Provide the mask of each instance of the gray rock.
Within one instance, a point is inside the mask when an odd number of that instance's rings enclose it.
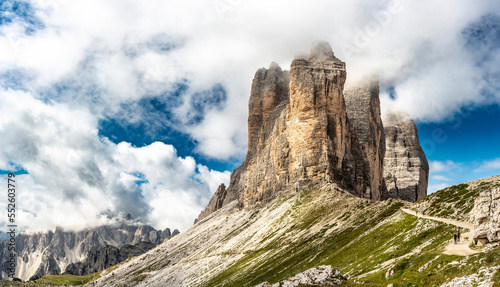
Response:
[[[402,114],[388,114],[384,120],[384,126],[386,147],[384,161],[384,177],[388,198],[395,198],[413,202],[426,196],[428,183],[429,166],[424,152],[420,145],[416,126],[410,118]]]
[[[290,278],[284,281],[278,283],[272,284],[265,282],[255,286],[256,287],[287,287],[310,286],[341,286],[345,278],[341,274],[338,268],[327,265],[323,265],[318,267],[309,269]]]
[[[69,264],[83,261],[88,254],[94,254],[109,245],[119,248],[127,244],[136,244],[140,242],[150,242],[156,245],[162,242],[164,238],[162,231],[156,230],[150,226],[141,224],[131,225],[123,222],[113,226],[102,226],[75,232],[76,231],[66,231],[58,228],[54,231],[50,231],[46,233],[22,234],[16,235],[17,266],[15,275],[25,281],[40,278],[45,275],[57,275],[64,271]],[[0,261],[5,263],[10,254],[7,241],[0,241]],[[0,280],[7,279],[7,274],[3,271],[0,275]]]
[[[216,211],[222,207],[227,194],[227,191],[225,186],[222,182],[215,193],[210,200],[208,204],[198,217],[194,222],[196,224],[199,220],[204,218],[210,214]]]
[[[390,116],[387,129],[382,125],[378,84],[376,80],[368,81],[357,88],[344,92],[344,85],[347,76],[345,63],[335,57],[329,43],[319,42],[312,47],[310,55],[307,59],[296,59],[291,63],[290,72],[284,71],[274,62],[268,69],[259,69],[254,76],[249,103],[247,155],[241,166],[232,172],[229,187],[220,186],[195,222],[199,221],[231,202],[237,200],[239,207],[264,204],[279,196],[287,196],[301,189],[329,182],[336,183],[355,196],[376,201],[392,197],[414,201],[426,195],[428,172],[429,168],[423,151],[419,145],[417,131],[413,121],[404,121],[396,116]]]
[[[69,264],[63,274],[69,274],[81,276],[90,274],[104,270],[123,261],[132,256],[137,256],[155,247],[157,245],[149,242],[143,242],[132,245],[128,244],[119,248],[109,245],[101,249],[94,253],[88,253],[84,261]]]
[[[470,213],[470,218],[474,225],[473,241],[479,245],[484,245],[489,242],[496,242],[500,241],[500,187],[497,186],[485,191],[481,192],[474,202],[474,206]]]
[[[162,242],[166,237],[170,237],[171,236],[171,232],[169,228],[166,228],[166,229],[162,231],[161,236]]]
[[[354,131],[368,160],[370,168],[370,199],[377,201],[387,198],[383,177],[383,164],[386,145],[383,125],[381,115],[378,80],[374,78],[364,82],[356,87],[344,92],[344,96],[349,120]]]

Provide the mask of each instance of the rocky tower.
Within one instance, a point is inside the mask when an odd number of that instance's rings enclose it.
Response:
[[[297,59],[292,62],[290,73],[282,70],[276,63],[272,63],[269,69],[258,69],[253,80],[249,106],[248,131],[248,149],[246,157],[241,166],[233,171],[228,189],[224,192],[218,190],[198,219],[202,219],[222,206],[237,199],[242,206],[266,202],[274,198],[281,192],[293,192],[303,186],[322,180],[340,183],[357,196],[370,198],[369,165],[356,137],[351,131],[343,96],[343,89],[346,78],[345,64],[334,56],[329,44],[322,42],[313,46],[309,59]]]
[[[374,79],[370,79],[354,88],[345,91],[344,96],[349,120],[365,154],[369,163],[370,169],[369,177],[371,189],[371,199],[377,201],[387,198],[387,191],[384,184],[383,169],[383,165],[386,145],[383,125],[381,115],[378,80]]]
[[[343,90],[346,77],[345,63],[335,57],[328,43],[322,42],[315,45],[308,60],[300,59],[294,60],[291,65],[289,90],[290,96],[290,103],[287,107],[286,130],[287,137],[290,144],[290,182],[297,183],[324,180],[339,183],[356,195],[360,197],[370,198],[370,184],[368,180],[369,168],[356,136],[352,133],[346,110],[343,94]]]
[[[384,178],[388,194],[388,198],[396,198],[412,202],[417,200],[426,196],[428,183],[429,166],[424,152],[419,143],[418,132],[415,123],[407,116],[400,114],[388,114],[384,120],[385,125],[386,151],[384,161]]]
[[[383,163],[385,148],[384,128],[382,124],[378,94],[378,81],[371,81],[357,88],[347,92],[344,101],[344,84],[346,80],[345,63],[335,57],[329,44],[324,42],[320,42],[312,47],[309,59],[297,59],[292,62],[290,72],[283,71],[276,63],[272,63],[269,69],[258,69],[253,80],[249,105],[248,132],[248,149],[246,157],[241,166],[233,171],[228,189],[221,185],[197,220],[202,219],[232,201],[238,200],[240,206],[245,206],[264,203],[273,199],[282,194],[290,194],[304,187],[324,182],[336,182],[353,195],[374,201],[386,199],[388,195],[384,183]],[[428,169],[417,169],[397,174],[404,177],[405,187],[412,183],[417,188],[419,196],[425,193]],[[405,128],[400,127],[411,140],[411,144],[403,147],[405,153],[420,156],[419,152],[423,153],[418,144],[418,137]],[[414,172],[421,172],[425,180],[425,188],[420,176],[415,176]],[[405,164],[397,159],[396,164]],[[410,151],[404,148],[415,148]]]

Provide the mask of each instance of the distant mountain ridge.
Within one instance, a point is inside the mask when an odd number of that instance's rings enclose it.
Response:
[[[101,226],[80,231],[66,231],[60,228],[45,233],[25,234],[21,233],[16,236],[17,263],[16,276],[24,281],[40,278],[45,275],[54,275],[63,273],[69,264],[84,261],[87,255],[94,253],[108,246],[119,248],[127,244],[137,244],[141,242],[148,242],[156,245],[162,242],[167,237],[172,235],[169,228],[162,231],[155,229],[151,226],[129,220],[124,220],[123,222],[116,225]],[[10,255],[7,247],[8,242],[4,241],[0,241],[0,262],[2,262],[2,271],[0,274],[0,280],[5,280],[9,278],[4,271],[6,262]],[[173,232],[178,233],[177,229]]]

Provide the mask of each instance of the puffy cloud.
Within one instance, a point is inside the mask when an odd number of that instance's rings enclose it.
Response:
[[[0,92],[0,144],[7,148],[2,150],[0,168],[7,170],[16,165],[22,166],[29,174],[17,176],[19,217],[18,224],[30,231],[44,230],[58,226],[73,229],[105,223],[106,219],[98,216],[108,210],[117,213],[130,213],[134,216],[159,228],[169,227],[183,229],[188,227],[207,202],[209,197],[215,190],[215,182],[228,182],[229,173],[213,171],[202,165],[196,163],[192,157],[179,157],[173,146],[158,142],[142,147],[134,147],[129,143],[124,142],[116,144],[98,136],[97,119],[85,109],[70,109],[67,104],[55,103],[45,103],[24,92],[5,90]]]
[[[479,172],[495,170],[500,170],[500,158],[495,159],[482,162],[479,167],[474,170],[475,172]]]
[[[440,2],[403,0],[379,1],[272,1],[157,1],[78,1],[39,0],[30,2],[36,12],[33,16],[39,23],[31,35],[24,32],[27,24],[20,19],[0,27],[0,45],[5,52],[0,55],[0,71],[7,71],[14,67],[36,72],[37,76],[31,87],[35,92],[62,82],[70,85],[63,91],[57,89],[52,93],[65,94],[57,99],[74,105],[85,104],[101,116],[119,117],[124,115],[121,105],[154,95],[166,96],[176,82],[187,80],[190,89],[181,97],[184,103],[201,91],[209,90],[220,83],[228,93],[226,103],[216,116],[210,109],[204,111],[197,122],[185,116],[185,105],[171,107],[177,120],[167,122],[174,128],[190,135],[198,144],[197,152],[216,158],[243,157],[246,144],[246,112],[251,78],[256,69],[276,60],[286,69],[296,54],[307,52],[311,42],[320,39],[330,41],[338,57],[347,62],[349,77],[347,85],[351,85],[364,75],[377,73],[383,87],[394,87],[396,100],[383,91],[382,98],[384,109],[404,110],[417,119],[439,121],[458,111],[464,105],[498,102],[499,90],[495,80],[499,75],[498,54],[498,15],[493,14],[499,7],[498,1],[486,0],[471,3],[465,0]],[[147,115],[135,114],[137,121]],[[488,61],[481,60],[485,54],[490,55]]]
[[[430,173],[449,172],[453,170],[460,169],[460,165],[450,160],[446,160],[448,161],[429,161]]]
[[[431,177],[433,180],[440,181],[451,181],[453,180],[445,176],[441,175],[434,175]]]

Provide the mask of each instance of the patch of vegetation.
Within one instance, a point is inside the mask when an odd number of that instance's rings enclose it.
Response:
[[[143,281],[147,278],[147,275],[143,274],[139,275],[138,275],[132,279],[132,283],[136,284]]]
[[[498,248],[485,254],[481,253],[467,257],[452,255],[444,255],[435,251],[413,255],[407,259],[403,259],[396,264],[393,268],[395,271],[394,275],[387,279],[385,277],[385,269],[364,278],[362,284],[352,283],[348,285],[353,286],[386,286],[392,282],[395,286],[437,286],[450,281],[454,278],[468,276],[478,272],[481,267],[500,266],[500,256]],[[497,271],[493,278],[496,285],[492,285],[499,287],[500,272]],[[432,261],[426,268],[420,272],[417,269]],[[437,256],[439,256],[437,260],[431,261]]]
[[[88,283],[97,279],[100,277],[99,272],[97,272],[92,274],[84,276],[68,275],[47,275],[37,280],[34,281],[37,283],[49,284],[58,285],[82,285]]]
[[[489,189],[495,186],[492,182],[485,181],[475,185],[470,185],[466,183],[461,184],[449,187],[438,191],[420,200],[419,203],[426,202],[429,204],[425,211],[427,215],[449,218],[459,220],[467,220],[467,215],[473,208],[475,199],[477,198],[482,191]]]
[[[56,285],[41,283],[36,283],[32,281],[28,282],[19,282],[4,280],[5,281],[0,281],[0,285],[1,287],[24,286],[30,286],[28,287],[34,286],[39,287],[52,286],[56,286]]]
[[[493,287],[500,287],[500,270],[498,270],[493,277]]]
[[[264,249],[248,253],[241,260],[205,284],[209,286],[253,286],[265,281],[274,282],[279,282],[310,268],[325,264],[339,267],[343,273],[349,272],[351,276],[357,276],[373,270],[382,263],[392,259],[401,257],[430,240],[432,241],[433,248],[443,244],[453,232],[453,227],[439,223],[435,227],[421,233],[417,232],[412,233],[421,219],[408,215],[402,215],[402,220],[385,220],[391,218],[404,203],[394,202],[377,213],[372,209],[365,222],[358,226],[346,228],[336,234],[324,236],[312,235],[300,241],[288,245],[283,248],[273,248],[272,244]],[[297,228],[308,228],[310,224],[295,226],[290,232],[298,232]],[[405,267],[404,263],[398,263],[403,277]],[[378,281],[385,271],[375,275]],[[312,211],[311,217],[318,214],[316,209]],[[319,233],[323,234],[327,228],[325,228]]]

